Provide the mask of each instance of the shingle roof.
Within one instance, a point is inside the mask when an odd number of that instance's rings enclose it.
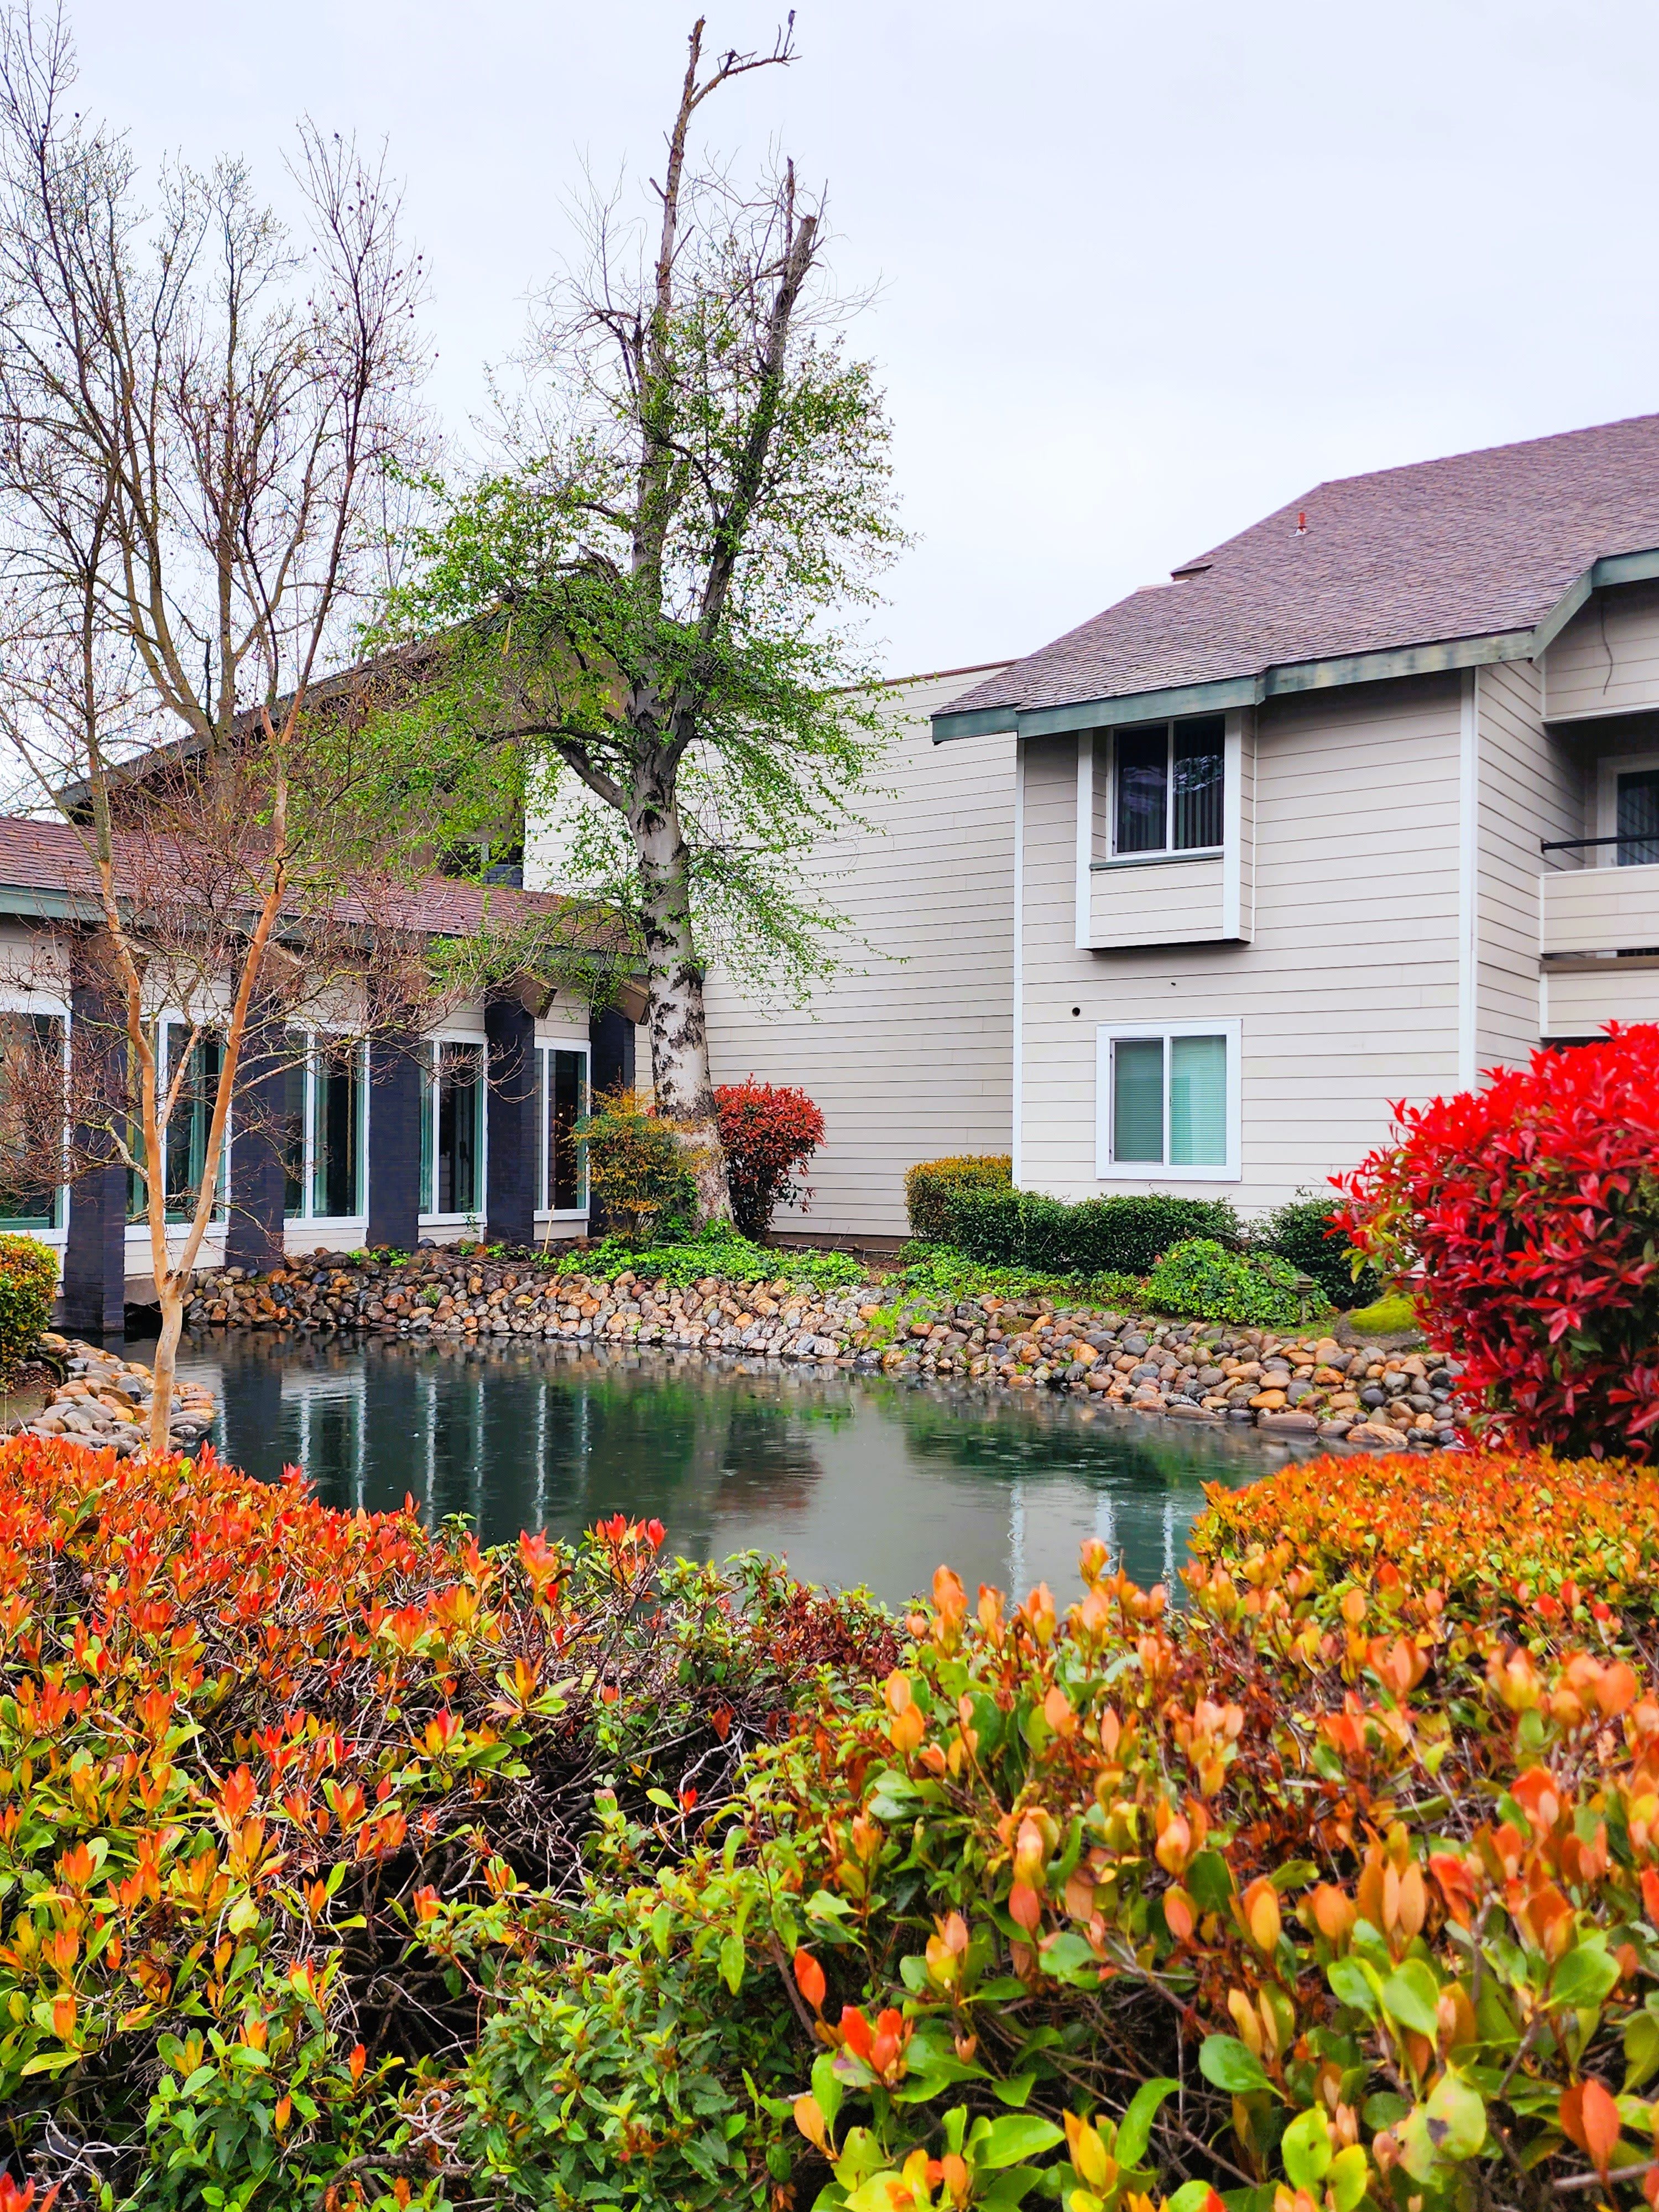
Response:
[[[436,936],[476,935],[485,924],[486,912],[508,928],[524,921],[559,920],[569,924],[568,942],[599,951],[618,950],[622,934],[616,917],[593,903],[553,894],[431,875],[397,889],[378,910],[378,919],[404,929]],[[81,836],[70,824],[49,819],[0,816],[0,908],[9,890],[85,902],[96,896],[96,878]]]
[[[1139,591],[951,702],[951,715],[988,708],[1041,708],[1253,675],[1270,667],[1530,629],[1546,616],[1579,576],[1603,556],[1659,549],[1659,414],[1321,484],[1183,568],[1187,579]]]

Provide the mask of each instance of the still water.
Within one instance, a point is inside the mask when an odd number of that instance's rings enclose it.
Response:
[[[427,1519],[465,1513],[489,1542],[538,1527],[565,1539],[613,1511],[665,1522],[673,1550],[710,1559],[751,1548],[782,1553],[801,1576],[830,1587],[863,1584],[893,1606],[927,1587],[939,1562],[953,1564],[970,1590],[981,1581],[1021,1594],[1040,1577],[1070,1594],[1079,1542],[1100,1535],[1143,1583],[1174,1578],[1206,1481],[1245,1483],[1289,1455],[1284,1443],[1030,1396],[996,1396],[832,1370],[749,1369],[673,1353],[595,1352],[539,1344],[498,1349],[204,1332],[181,1348],[180,1374],[207,1383],[221,1407],[214,1442],[227,1461],[264,1479],[299,1464],[329,1504],[391,1508],[410,1495]]]

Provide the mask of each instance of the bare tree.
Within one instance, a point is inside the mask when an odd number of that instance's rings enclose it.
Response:
[[[74,111],[75,56],[64,18],[21,7],[0,22],[0,550],[9,589],[5,722],[40,788],[82,836],[102,960],[118,1011],[134,1127],[111,1132],[143,1183],[161,1324],[151,1443],[161,1446],[188,1285],[214,1212],[230,1108],[250,1036],[308,997],[348,994],[369,1019],[374,907],[404,865],[399,832],[363,805],[338,708],[319,708],[318,678],[371,591],[381,589],[386,483],[411,481],[423,458],[420,265],[398,240],[398,198],[379,163],[307,124],[293,167],[308,234],[297,245],[257,198],[241,163],[165,172],[147,209],[126,143]],[[210,1091],[198,1178],[180,1235],[170,1236],[165,1158],[188,1086],[208,1079]],[[153,1021],[165,1006],[188,1017],[191,1049],[163,1068]]]
[[[817,906],[798,867],[814,832],[840,819],[878,750],[878,717],[859,688],[870,676],[844,615],[869,604],[878,568],[901,541],[890,507],[886,422],[869,365],[846,358],[823,268],[822,206],[799,191],[792,164],[748,194],[691,158],[691,130],[707,100],[737,78],[793,60],[793,19],[770,52],[703,59],[703,21],[694,26],[652,225],[629,225],[609,202],[592,206],[586,263],[546,295],[532,337],[525,397],[506,422],[504,465],[444,499],[444,513],[417,536],[422,572],[392,603],[392,629],[439,643],[425,708],[434,750],[517,763],[537,804],[576,799],[566,870],[632,914],[647,971],[653,1085],[659,1109],[685,1133],[708,1217],[729,1218],[730,1204],[713,1104],[703,1006],[703,966],[712,944],[741,964],[803,984],[823,966],[832,917]]]

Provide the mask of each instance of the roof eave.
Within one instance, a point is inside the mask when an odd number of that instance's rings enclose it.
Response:
[[[1659,578],[1659,549],[1604,556],[1582,573],[1547,615],[1532,628],[1411,645],[1382,651],[1268,666],[1258,672],[1205,683],[1034,708],[1008,706],[938,713],[931,718],[934,744],[988,734],[1043,735],[1193,714],[1261,703],[1271,697],[1521,659],[1537,659],[1598,589]]]

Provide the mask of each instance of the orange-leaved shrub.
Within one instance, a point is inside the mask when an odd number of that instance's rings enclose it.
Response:
[[[785,1741],[754,1752],[740,1813],[677,1863],[653,1863],[649,1834],[617,1817],[606,1837],[611,1880],[622,1885],[602,1992],[607,2023],[644,1978],[728,1996],[733,2024],[769,2013],[795,2057],[793,2077],[761,2073],[725,2191],[757,2207],[772,2177],[796,2203],[862,2212],[951,2212],[1058,2197],[1071,2212],[1214,2211],[1213,2191],[1247,2212],[1350,2212],[1659,2199],[1659,1700],[1642,1584],[1594,1514],[1582,1548],[1570,1510],[1547,1546],[1542,1505],[1508,1552],[1506,1511],[1527,1485],[1580,1500],[1586,1473],[1494,1455],[1322,1463],[1212,1500],[1181,1614],[1085,1545],[1082,1595],[1066,1606],[1041,1586],[1016,1604],[940,1571],[900,1664],[864,1695],[833,1691]],[[572,1984],[550,1953],[534,2028],[507,2008],[486,2033],[473,2088],[516,2177],[558,2167],[566,2187],[603,2178],[561,2134],[589,2078],[595,2014],[560,2014],[550,1992]],[[654,2181],[612,2163],[629,2202],[669,2203],[686,2154],[665,2132],[650,2135]],[[1610,1504],[1648,1512],[1647,1476],[1601,1467]],[[1456,1552],[1479,1525],[1491,1578],[1461,1573]],[[533,2086],[550,2070],[573,2089],[563,2113]],[[445,1930],[452,1947],[483,1917],[460,1907]]]
[[[453,2154],[461,2075],[477,2031],[477,2005],[419,1933],[458,1898],[490,1905],[530,1885],[546,1900],[576,1893],[600,1789],[677,1852],[730,1790],[749,1745],[778,1732],[820,1665],[850,1673],[892,1662],[891,1628],[855,1601],[823,1601],[760,1562],[738,1579],[661,1557],[662,1528],[613,1516],[573,1550],[534,1536],[490,1552],[453,1527],[428,1531],[413,1516],[326,1510],[298,1480],[265,1486],[202,1457],[124,1462],[63,1441],[0,1443],[0,2168],[47,2182],[90,2172],[124,2204],[308,2205],[337,2185],[337,2203],[471,2202]]]

